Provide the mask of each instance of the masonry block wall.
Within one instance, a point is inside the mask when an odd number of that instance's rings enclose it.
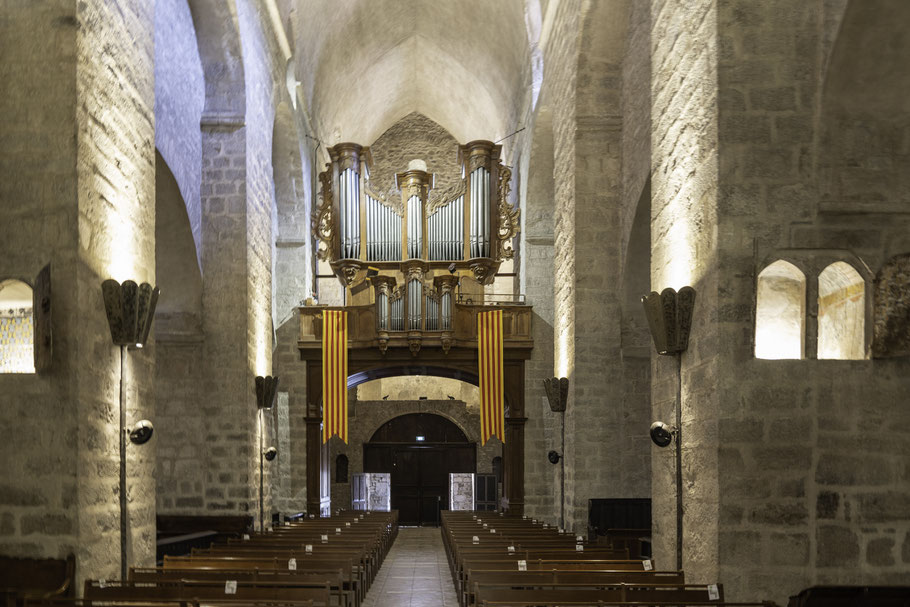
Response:
[[[891,424],[908,422],[902,402],[907,390],[907,360],[756,360],[753,353],[755,275],[777,249],[802,249],[806,256],[858,258],[875,273],[887,259],[910,248],[904,216],[894,212],[906,206],[905,145],[898,142],[906,131],[906,113],[892,95],[907,88],[908,74],[884,54],[906,47],[906,37],[898,34],[889,50],[861,40],[883,39],[905,15],[906,7],[834,3],[772,2],[760,5],[728,1],[718,5],[719,60],[720,256],[724,261],[720,313],[722,363],[718,461],[720,486],[719,553],[721,575],[733,599],[762,596],[780,601],[812,584],[890,584],[905,576],[910,566],[907,516],[906,449],[883,438]],[[806,358],[814,357],[814,327],[817,304],[810,292]],[[875,215],[855,215],[856,211],[875,208]],[[818,275],[806,276],[812,290]]]
[[[541,380],[554,376],[553,340],[554,322],[554,230],[553,207],[555,199],[552,110],[542,101],[533,119],[531,134],[520,139],[519,156],[521,160],[519,191],[521,195],[521,228],[519,249],[519,290],[533,307],[532,330],[534,345],[530,358],[525,364],[525,409],[528,420],[525,427],[525,514],[558,525],[561,512],[560,476],[563,466],[550,464],[546,456],[551,449],[563,453],[561,438],[562,415],[551,412]]]
[[[714,107],[717,101],[717,61],[716,4],[710,0],[682,3],[657,0],[651,2],[651,287],[656,290],[692,285],[698,293],[689,350],[682,355],[682,432],[686,546],[682,565],[690,579],[715,580],[718,573],[716,528],[718,513],[716,421],[718,396],[714,387],[718,379],[718,337],[714,322],[717,312],[717,216],[715,202],[717,194],[717,121]],[[660,566],[675,565],[675,478],[673,449],[652,450],[652,481],[654,554]],[[675,421],[676,361],[660,356],[652,365],[652,418]]]
[[[155,68],[156,147],[160,155],[156,181],[157,233],[156,251],[159,282],[162,291],[153,328],[156,336],[156,420],[158,457],[156,475],[157,485],[157,510],[159,514],[195,513],[204,507],[205,470],[199,463],[205,459],[205,418],[198,404],[202,402],[203,344],[201,293],[197,293],[190,285],[201,279],[202,247],[202,212],[200,195],[202,180],[202,139],[200,124],[205,102],[205,81],[192,17],[186,0],[164,0],[155,4]],[[191,236],[192,250],[184,251],[175,246],[176,235],[188,229]],[[163,222],[161,208],[173,195],[180,199],[171,201],[175,220]],[[183,274],[194,266],[198,277]],[[166,184],[174,182],[176,193]]]
[[[5,271],[30,281],[44,263],[52,262],[54,361],[48,373],[4,378],[4,424],[10,424],[9,434],[24,438],[10,446],[17,451],[6,458],[17,485],[4,493],[2,518],[4,553],[35,556],[77,554],[78,577],[109,577],[119,570],[118,439],[120,351],[111,343],[100,292],[101,281],[109,277],[154,282],[154,135],[152,61],[152,13],[146,5],[99,1],[21,6],[4,8],[3,28],[5,81],[22,96],[4,95],[4,138],[22,153],[4,153],[3,242],[12,254],[4,257]],[[154,443],[143,450],[128,450],[129,556],[133,564],[149,564],[154,554]],[[127,424],[154,414],[152,354],[130,353],[125,370]],[[55,36],[35,36],[36,31],[55,32]]]
[[[0,215],[0,239],[4,244],[4,254],[0,260],[0,275],[20,278],[30,283],[46,263],[53,262],[52,289],[55,294],[77,294],[76,268],[78,260],[76,145],[74,107],[76,102],[77,22],[74,3],[60,2],[30,6],[28,10],[0,9],[0,55],[17,60],[0,62],[0,69],[9,92],[0,97],[0,131],[5,152],[0,155]],[[0,441],[0,457],[5,463],[0,472],[0,550],[10,555],[63,557],[77,550],[78,537],[77,442],[74,434],[66,441],[46,422],[53,419],[66,428],[77,427],[76,399],[67,392],[78,365],[72,333],[79,309],[74,297],[55,297],[53,314],[54,354],[52,370],[38,375],[0,375],[0,433],[5,437],[19,436],[23,441]],[[34,36],[33,31],[53,31],[55,36]]]

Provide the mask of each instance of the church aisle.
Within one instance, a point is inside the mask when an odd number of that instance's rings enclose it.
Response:
[[[456,607],[458,603],[442,542],[440,528],[401,528],[395,541],[363,603],[363,607]]]

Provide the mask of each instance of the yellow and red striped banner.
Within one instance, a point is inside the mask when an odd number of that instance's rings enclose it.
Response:
[[[483,445],[493,436],[497,436],[504,443],[504,382],[503,359],[503,331],[502,310],[478,313],[478,349],[481,423],[481,441]]]
[[[347,383],[348,367],[347,344],[348,329],[346,311],[340,310],[333,311],[327,310],[323,314],[322,351],[323,421],[323,444],[333,436],[338,435],[346,444],[348,440],[348,406]]]

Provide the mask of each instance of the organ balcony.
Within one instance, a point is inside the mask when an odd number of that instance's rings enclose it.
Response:
[[[328,149],[331,160],[319,177],[321,186],[319,203],[313,214],[313,231],[318,243],[317,256],[328,264],[345,289],[345,307],[302,306],[300,348],[320,347],[322,310],[347,309],[350,347],[376,347],[384,354],[389,347],[407,347],[415,357],[422,347],[439,347],[447,354],[452,346],[476,346],[476,313],[493,302],[503,311],[504,340],[511,347],[530,347],[530,309],[518,298],[495,302],[487,293],[501,264],[513,256],[512,241],[519,229],[519,211],[508,202],[511,172],[500,160],[501,147],[489,141],[473,141],[457,148],[462,177],[456,187],[430,201],[434,178],[423,161],[415,160],[395,176],[394,195],[379,193],[370,182],[371,150],[354,143],[342,143]]]

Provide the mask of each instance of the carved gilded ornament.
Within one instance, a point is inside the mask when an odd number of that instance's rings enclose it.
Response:
[[[499,217],[497,237],[500,242],[500,260],[512,259],[514,255],[512,240],[520,231],[520,209],[513,209],[507,200],[510,192],[511,169],[502,165],[499,170],[498,199],[498,209]]]
[[[459,198],[464,196],[466,191],[466,181],[463,179],[457,183],[450,186],[444,190],[433,192],[437,195],[431,195],[430,200],[427,206],[427,214],[431,215],[438,210],[447,206]]]
[[[319,202],[313,212],[312,228],[317,240],[317,257],[321,260],[331,262],[334,258],[333,251],[334,229],[333,204],[332,176],[331,165],[327,165],[327,170],[319,174],[321,189],[318,198]]]
[[[405,211],[400,195],[400,191],[394,188],[389,193],[383,193],[375,189],[371,181],[366,181],[364,191],[366,195],[380,202],[381,204],[390,209],[402,217]]]

